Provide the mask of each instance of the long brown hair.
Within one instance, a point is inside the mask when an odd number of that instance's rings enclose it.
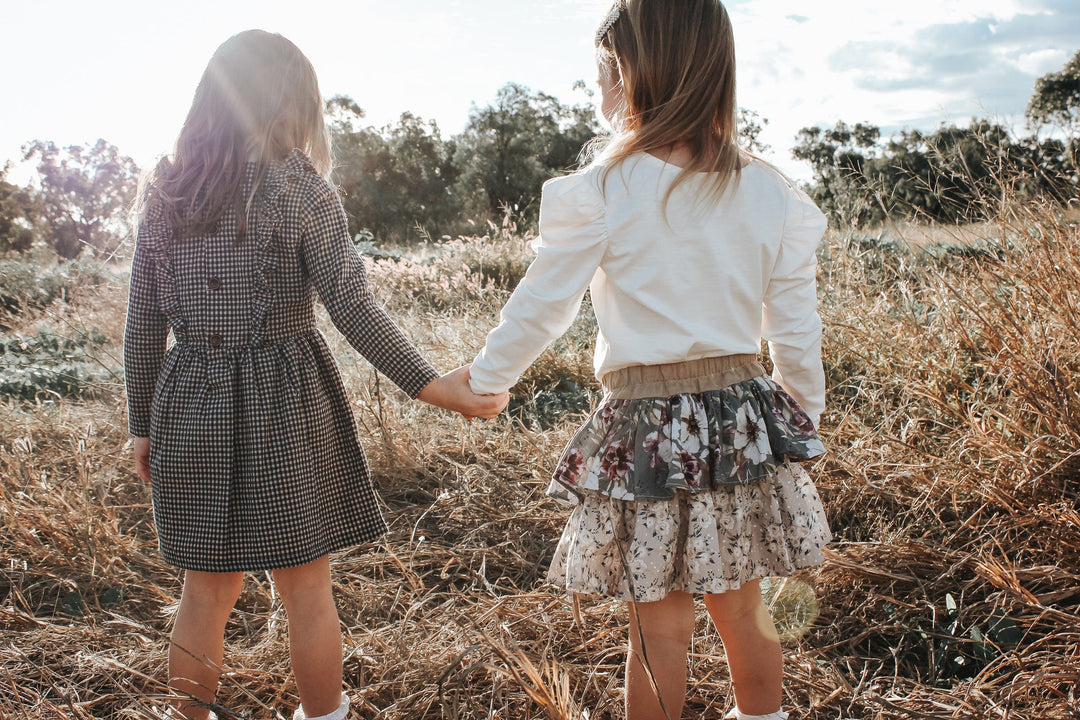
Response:
[[[162,159],[145,183],[140,205],[155,202],[162,203],[173,238],[213,232],[230,207],[237,212],[239,239],[246,233],[246,218],[271,163],[284,159],[294,148],[306,152],[321,175],[328,178],[332,165],[330,142],[324,115],[324,105],[312,64],[286,37],[259,30],[247,30],[227,39],[213,54],[196,89],[192,105],[177,140],[173,155]],[[243,186],[248,160],[258,159],[256,181],[245,198]]]
[[[738,181],[742,159],[737,140],[735,83],[735,51],[731,21],[720,0],[618,0],[612,11],[618,18],[606,24],[597,39],[598,60],[602,71],[617,73],[622,89],[622,102],[614,122],[614,135],[595,159],[606,165],[605,175],[625,159],[637,153],[668,150],[675,146],[684,146],[692,155],[667,192],[669,197],[674,188],[697,172],[711,172],[709,194],[718,198],[733,180]]]

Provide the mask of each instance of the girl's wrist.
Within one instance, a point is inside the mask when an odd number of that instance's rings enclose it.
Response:
[[[446,400],[445,383],[444,378],[441,376],[433,379],[418,392],[415,399],[437,407],[445,408]]]

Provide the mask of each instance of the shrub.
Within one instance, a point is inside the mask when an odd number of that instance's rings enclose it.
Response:
[[[32,260],[0,260],[0,309],[13,313],[29,308],[44,308],[58,299],[68,300],[82,288],[101,285],[109,280],[111,274],[99,263],[88,261],[72,261],[50,267],[44,271]]]
[[[22,337],[0,337],[0,397],[5,400],[40,401],[72,396],[77,397],[91,396],[97,393],[105,383],[116,381],[120,376],[120,370],[113,371],[101,364],[95,354],[106,344],[106,338],[97,328],[81,329],[65,336],[43,327],[36,336]]]

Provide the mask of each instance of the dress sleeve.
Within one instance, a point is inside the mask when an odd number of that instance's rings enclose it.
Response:
[[[769,352],[774,365],[773,379],[796,399],[817,426],[825,406],[825,380],[821,357],[821,340],[822,324],[817,309],[816,276],[816,251],[827,225],[826,218],[805,193],[794,187],[788,189],[788,202],[782,242],[765,295],[763,311],[763,335],[768,340]]]
[[[439,374],[424,358],[374,298],[368,286],[363,261],[351,241],[344,210],[336,193],[330,192],[314,205],[305,227],[301,247],[302,261],[334,324],[354,348],[378,370],[413,398]]]
[[[169,329],[164,315],[159,308],[157,300],[155,263],[149,236],[150,228],[156,225],[149,220],[149,213],[157,212],[153,208],[139,224],[130,278],[129,300],[124,337],[124,361],[129,429],[130,434],[137,437],[149,437],[152,399],[164,357]]]
[[[488,335],[485,346],[476,357],[471,368],[471,387],[476,393],[497,393],[509,389],[549,343],[564,333],[574,320],[585,292],[599,265],[606,249],[608,239],[602,196],[593,174],[582,174],[553,179],[545,183],[541,200],[538,237],[533,243],[536,255],[525,275],[502,310],[499,323]]]

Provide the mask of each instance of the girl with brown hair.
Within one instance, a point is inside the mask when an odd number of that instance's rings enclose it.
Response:
[[[816,430],[825,396],[816,295],[815,252],[827,222],[806,195],[769,165],[741,150],[737,145],[734,44],[730,20],[720,0],[624,0],[616,3],[596,35],[603,113],[614,129],[610,141],[589,165],[576,174],[548,181],[543,190],[535,258],[472,366],[471,388],[477,392],[504,392],[541,351],[571,324],[588,287],[598,324],[594,367],[606,392],[598,408],[571,439],[560,459],[548,494],[575,504],[547,574],[550,580],[570,590],[627,600],[630,620],[625,699],[627,720],[677,720],[685,703],[688,650],[695,622],[693,595],[699,593],[724,643],[736,698],[732,718],[782,720],[782,659],[780,641],[760,595],[760,578],[786,575],[821,562],[830,535],[821,501],[801,462],[826,452]],[[775,369],[769,377],[757,360],[763,337]]]
[[[410,396],[471,416],[492,417],[507,403],[506,393],[481,398],[468,391],[466,367],[440,378],[372,297],[335,188],[327,181],[332,164],[323,101],[312,65],[293,43],[279,35],[251,29],[222,43],[206,67],[173,153],[156,167],[143,190],[125,337],[125,363],[130,425],[138,474],[150,484],[160,549],[166,561],[186,571],[169,650],[169,679],[178,697],[173,707],[185,717],[201,720],[210,716],[222,662],[224,629],[247,571],[271,571],[288,614],[291,660],[301,702],[294,719],[344,720],[350,700],[342,690],[341,632],[332,594],[328,553],[378,538],[386,530],[337,365],[314,321],[316,296],[353,347]],[[170,329],[175,343],[165,351]]]

